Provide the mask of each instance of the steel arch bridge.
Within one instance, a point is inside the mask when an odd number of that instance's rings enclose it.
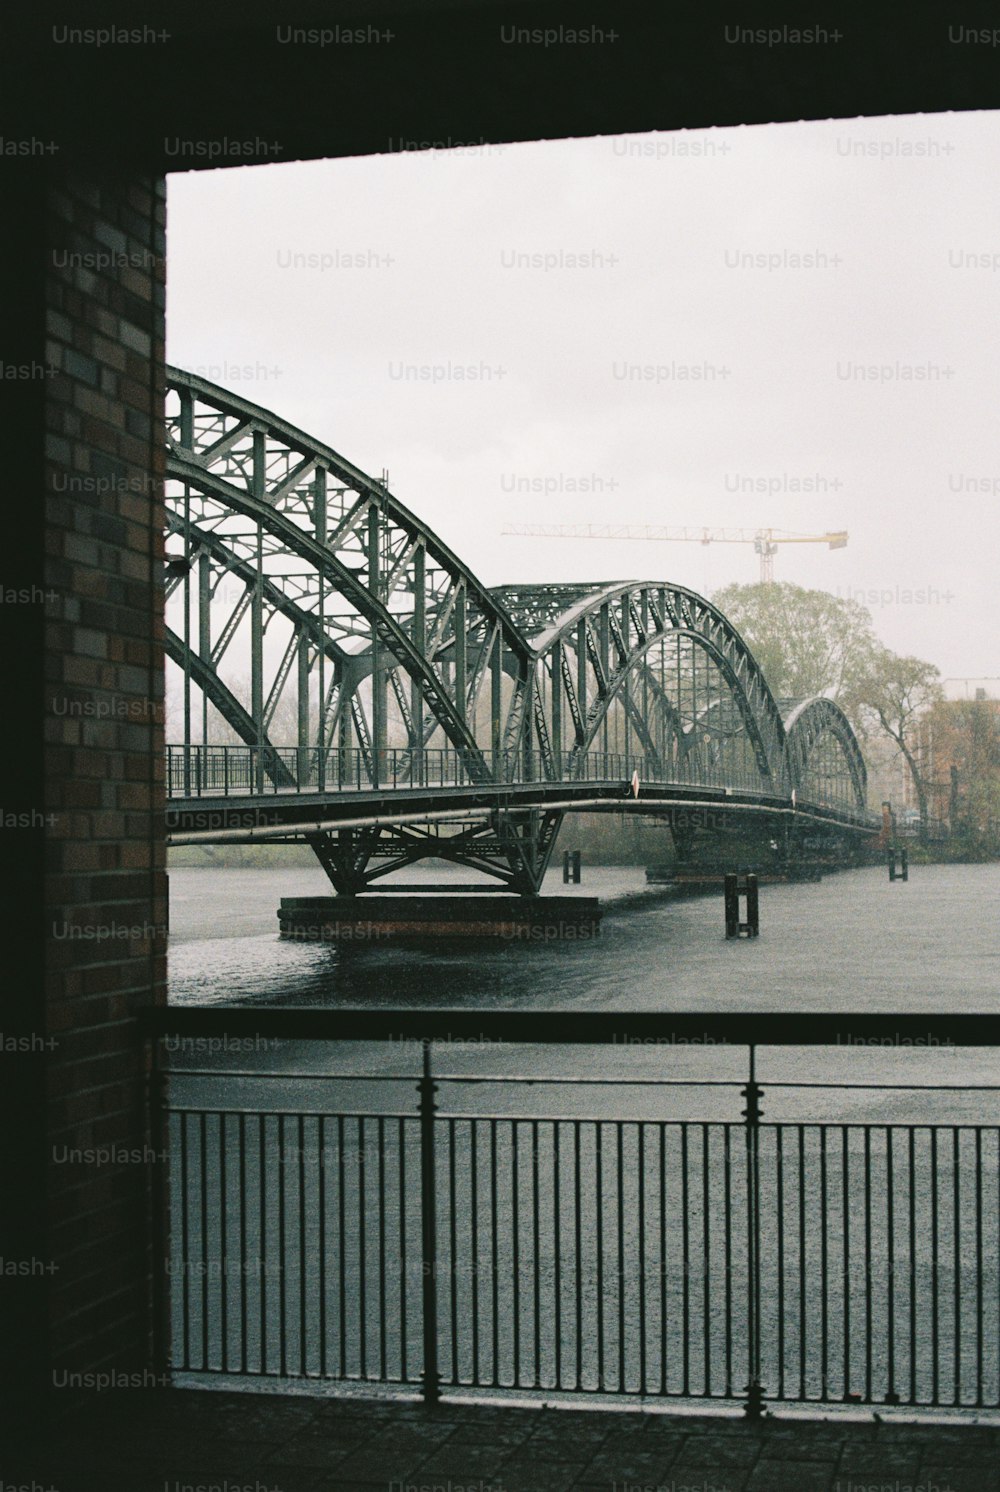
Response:
[[[237,395],[173,367],[168,370],[166,595],[166,654],[179,679],[184,740],[167,748],[168,829],[173,843],[231,839],[306,839],[340,893],[350,894],[427,855],[463,863],[524,894],[537,894],[563,815],[575,808],[629,807],[666,817],[708,804],[736,818],[763,813],[863,836],[878,826],[865,807],[866,769],[850,724],[830,699],[775,701],[748,646],[712,603],[684,587],[662,582],[485,587],[449,548],[387,490],[327,446]]]

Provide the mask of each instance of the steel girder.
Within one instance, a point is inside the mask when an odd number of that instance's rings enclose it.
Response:
[[[854,803],[863,805],[864,765],[848,723],[828,700],[803,702],[785,722],[749,649],[725,617],[705,599],[681,586],[650,582],[484,587],[447,547],[386,489],[333,451],[262,408],[193,375],[168,371],[167,551],[168,655],[183,675],[185,744],[209,743],[228,732],[260,751],[258,768],[276,788],[289,785],[289,769],[275,751],[293,736],[301,758],[295,786],[322,786],[328,757],[353,753],[371,786],[380,787],[391,750],[394,782],[424,785],[430,755],[451,755],[465,783],[556,781],[638,772],[649,781],[740,785],[776,798],[828,785],[835,775],[826,757],[834,741]],[[325,834],[313,845],[336,885],[358,887],[374,877],[369,860],[395,867],[427,855],[461,860],[524,890],[538,890],[560,814],[497,815],[450,835],[405,829],[353,835],[338,848]],[[191,689],[202,705],[196,726]],[[250,657],[250,682],[237,670]]]
[[[488,781],[492,774],[469,721],[487,677],[492,676],[493,746],[498,749],[504,733],[499,676],[505,667],[526,676],[531,650],[503,608],[433,533],[378,483],[331,450],[264,410],[195,376],[171,368],[168,372],[168,534],[181,542],[180,564],[189,563],[200,539],[212,571],[237,567],[220,559],[220,546],[253,572],[249,603],[231,631],[233,637],[246,619],[252,632],[252,663],[259,695],[268,658],[264,633],[275,635],[274,617],[290,611],[276,602],[276,590],[302,613],[313,616],[312,630],[338,646],[340,660],[330,669],[321,666],[328,644],[309,660],[308,677],[324,716],[325,747],[343,719],[351,745],[385,749],[390,725],[388,673],[402,669],[408,686],[405,712],[411,746],[424,746],[435,739],[462,751],[472,780]],[[200,652],[212,627],[210,577],[197,601]],[[188,576],[181,573],[185,616],[192,610]],[[253,701],[250,713],[262,722],[262,700]]]
[[[822,806],[847,803],[863,811],[867,796],[867,769],[856,737],[847,716],[835,702],[823,696],[813,696],[807,698],[781,701],[789,761],[794,783],[799,797]]]
[[[554,738],[548,757],[561,763],[562,720],[572,721],[572,741],[566,765],[569,776],[581,775],[600,732],[605,737],[612,710],[624,712],[626,727],[615,736],[629,755],[628,721],[638,707],[647,720],[652,704],[676,733],[681,750],[673,756],[680,782],[692,780],[682,763],[692,768],[700,722],[710,738],[708,715],[722,698],[731,704],[723,733],[730,745],[728,768],[742,777],[756,774],[759,790],[781,795],[790,788],[781,713],[749,648],[721,612],[696,593],[679,586],[646,582],[606,585],[595,593],[577,598],[533,638],[541,689],[547,691]],[[538,598],[523,596],[520,605],[538,607]]]

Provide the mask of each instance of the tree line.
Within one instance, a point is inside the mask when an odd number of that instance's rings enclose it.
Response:
[[[947,821],[955,851],[977,859],[1000,853],[1000,705],[984,698],[956,701],[947,700],[938,668],[926,660],[893,652],[876,637],[870,611],[855,600],[782,582],[748,585],[728,585],[711,598],[741,634],[759,662],[773,694],[780,699],[824,695],[834,700],[849,718],[864,752],[887,742],[903,759],[919,813],[919,837],[926,844],[932,817]]]

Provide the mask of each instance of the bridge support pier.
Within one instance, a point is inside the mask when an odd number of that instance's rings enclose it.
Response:
[[[750,938],[759,936],[759,904],[758,879],[755,874],[749,873],[742,876],[726,874],[724,880],[726,939],[737,938],[744,934]],[[742,893],[746,898],[746,922],[740,920],[740,897]]]
[[[597,897],[557,896],[527,898],[502,894],[420,894],[282,898],[278,912],[280,936],[287,940],[373,945],[391,942],[484,940],[534,944],[562,941],[588,941],[598,937],[601,913]]]

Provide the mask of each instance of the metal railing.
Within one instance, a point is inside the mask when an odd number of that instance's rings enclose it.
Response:
[[[355,748],[323,752],[318,748],[235,745],[168,745],[166,749],[166,785],[168,798],[255,796],[290,794],[322,794],[410,788],[450,788],[483,785],[476,769],[485,760],[491,781],[510,785],[547,781],[622,783],[623,791],[637,772],[642,786],[704,787],[756,794],[772,791],[757,772],[708,767],[695,761],[676,767],[676,775],[665,776],[661,766],[640,755],[621,752],[562,752],[559,771],[547,777],[538,756],[526,761],[523,751],[471,753],[452,748],[388,748],[377,753]],[[852,797],[839,798],[833,789],[829,797],[809,802],[866,823],[875,821],[875,815],[859,812]]]
[[[760,1079],[761,1052],[772,1044],[830,1046],[849,1025],[852,1040],[998,1046],[1000,1034],[989,1017],[680,1017],[464,1012],[184,1011],[155,1015],[152,1028],[195,1062],[161,1067],[153,1120],[169,1157],[157,1245],[170,1296],[163,1304],[163,1350],[175,1374],[409,1386],[433,1401],[443,1393],[625,1396],[646,1401],[716,1401],[758,1415],[769,1405],[1000,1408],[1000,1086]],[[630,1043],[670,1051],[693,1037],[732,1058],[743,1043],[749,1060],[742,1076],[671,1077],[642,1068],[630,1076],[539,1071],[520,1044],[611,1043],[619,1060]],[[204,1051],[247,1049],[251,1034],[258,1045],[314,1038],[416,1042],[409,1072],[372,1075],[341,1066],[294,1067],[197,1061]],[[432,1040],[464,1041],[505,1058],[480,1072],[449,1071]],[[872,1117],[872,1105],[898,1106],[917,1094],[921,1117]],[[977,1109],[971,1117],[927,1112],[935,1103]]]

